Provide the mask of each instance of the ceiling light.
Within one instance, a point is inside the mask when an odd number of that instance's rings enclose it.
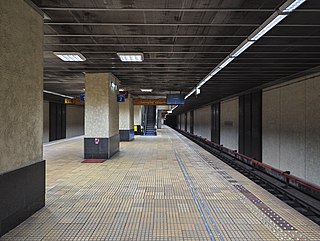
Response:
[[[81,53],[77,52],[53,52],[57,57],[64,61],[71,62],[76,62],[85,61],[86,59]]]
[[[54,92],[45,90],[42,91],[45,93],[50,94],[63,97],[66,98],[68,98],[73,99],[74,97],[69,96]]]
[[[126,52],[121,52],[123,53],[117,53],[117,54],[122,62],[142,62],[144,60],[144,56],[143,53],[133,53],[135,52],[130,53]]]
[[[234,57],[229,57],[228,59],[224,60],[222,64],[218,66],[221,68],[221,69],[227,66],[230,62],[234,60]]]
[[[122,89],[119,89],[120,92],[124,92],[126,90]]]
[[[223,68],[218,67],[216,68],[210,73],[209,74],[205,79],[200,82],[197,86],[199,88],[202,86],[215,75]]]
[[[185,98],[186,100],[190,96],[196,91],[196,88],[200,88],[202,86],[208,81],[223,68],[225,67],[232,61],[252,45],[252,44],[263,36],[291,13],[294,10],[307,0],[287,0],[285,4],[284,4],[275,12],[259,27],[250,35],[248,39],[244,40],[227,58],[214,69],[201,81],[198,84]]]
[[[264,27],[256,34],[251,38],[249,39],[255,41],[256,41],[266,34],[269,31],[281,21],[288,16],[286,15],[279,15],[276,17],[269,23]]]
[[[194,87],[184,98],[186,100],[188,98],[196,91]]]
[[[255,42],[253,41],[249,41],[246,43],[241,47],[240,48],[239,50],[234,50],[237,51],[233,54],[230,55],[233,57],[237,57],[248,48]]]
[[[177,104],[176,106],[174,106],[171,110],[171,114],[172,112],[172,111],[176,109],[178,106]]]
[[[142,92],[152,92],[154,90],[152,89],[141,89]]]
[[[293,2],[288,6],[283,9],[282,12],[287,13],[289,13],[293,11],[306,1],[307,0],[296,0]]]

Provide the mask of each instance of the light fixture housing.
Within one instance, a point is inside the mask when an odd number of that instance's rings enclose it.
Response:
[[[196,95],[199,95],[201,93],[200,88],[197,87],[196,90]]]
[[[53,95],[60,96],[66,98],[73,99],[74,97],[62,94],[51,91],[45,90],[43,90],[43,93],[52,94]]]
[[[261,28],[260,28],[251,35],[254,37],[249,37],[249,40],[253,41],[257,41],[258,40],[262,37],[274,27],[285,18],[288,16],[284,14],[279,14],[281,15],[278,15],[274,18],[267,24]]]
[[[224,60],[223,60],[222,64],[219,65],[220,70],[221,69],[225,67],[236,58],[233,57],[229,57],[227,58]]]
[[[142,62],[144,60],[144,56],[143,53],[139,52],[118,52],[117,54],[121,61],[124,62]]]
[[[290,3],[290,2],[284,6],[283,6],[279,9],[284,13],[290,13],[296,9],[306,1],[307,0],[294,0],[294,1]]]
[[[152,92],[154,90],[152,89],[141,89],[142,92]]]
[[[77,52],[53,52],[54,54],[55,55],[62,60],[68,62],[82,62],[86,60],[86,59],[81,53]]]
[[[233,54],[230,55],[235,58],[236,57],[237,57],[247,49],[253,44],[254,44],[254,41],[249,41],[247,42],[243,45],[238,48],[240,49],[236,49]]]

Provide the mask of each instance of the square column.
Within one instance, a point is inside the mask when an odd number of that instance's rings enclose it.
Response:
[[[21,0],[12,0],[8,1],[0,1],[0,100],[0,237],[19,224],[45,205],[45,163],[42,150],[43,118],[43,18],[38,11]]]
[[[85,77],[86,100],[85,107],[85,128],[84,151],[84,159],[109,159],[116,153],[119,151],[119,142],[120,138],[119,133],[119,106],[117,100],[119,81],[115,76],[110,73],[87,73]]]
[[[127,99],[126,97],[125,102],[119,102],[119,127],[120,137],[120,141],[130,141],[134,139],[134,112],[133,101],[131,95],[129,94]]]

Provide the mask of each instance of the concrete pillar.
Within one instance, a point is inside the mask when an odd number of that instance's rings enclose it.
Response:
[[[43,119],[43,36],[43,17],[23,0],[0,0],[0,7],[0,128],[0,237],[45,205],[45,164],[42,151]]]
[[[119,102],[119,127],[120,137],[120,141],[130,141],[134,139],[134,110],[133,101],[131,95],[129,94],[128,98],[125,99],[125,102]]]
[[[85,109],[85,128],[84,151],[84,159],[110,159],[115,153],[119,151],[119,106],[117,100],[117,96],[118,92],[117,87],[119,83],[118,79],[110,73],[87,73],[85,77],[86,100]]]
[[[137,135],[141,135],[142,116],[142,106],[140,105],[134,105],[134,123],[135,129],[134,134]]]

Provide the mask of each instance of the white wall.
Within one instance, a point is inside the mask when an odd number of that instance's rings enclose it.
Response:
[[[180,121],[181,125],[180,128],[181,130],[185,130],[185,114],[181,114],[180,117],[181,123]]]
[[[134,125],[141,125],[142,121],[141,122],[142,118],[142,106],[140,105],[134,105]]]
[[[194,134],[200,136],[209,140],[211,140],[211,107],[209,106],[207,106],[202,108],[194,110]]]
[[[66,107],[66,138],[70,138],[72,137],[84,135],[84,106],[68,105]]]
[[[231,149],[234,150],[238,150],[239,130],[239,99],[238,97],[236,98],[221,102],[221,113],[220,121],[221,119],[220,139],[220,143],[226,147]]]
[[[45,143],[49,142],[49,102],[45,101],[44,100],[43,107],[43,143]]]
[[[272,87],[264,90],[263,95],[262,134],[263,138],[262,142],[263,146],[263,162],[280,169],[291,171],[292,174],[315,184],[320,185],[320,128],[320,78],[317,77],[297,82],[292,82]]]

